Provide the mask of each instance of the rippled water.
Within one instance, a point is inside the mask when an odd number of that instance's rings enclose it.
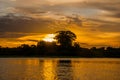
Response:
[[[25,59],[21,58],[3,58],[1,59],[0,60],[0,80],[120,80],[120,59],[47,59],[29,58]]]

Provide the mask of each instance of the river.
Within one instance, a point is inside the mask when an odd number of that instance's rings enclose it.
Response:
[[[39,58],[41,59],[37,58],[0,58],[0,80],[120,80],[120,59],[108,58],[75,58],[77,59],[73,58],[66,59],[64,58]]]

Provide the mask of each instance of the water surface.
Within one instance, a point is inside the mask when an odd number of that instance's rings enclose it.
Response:
[[[96,59],[98,58],[94,59],[48,59],[30,58],[1,58],[0,61],[0,80],[120,80],[120,59]]]

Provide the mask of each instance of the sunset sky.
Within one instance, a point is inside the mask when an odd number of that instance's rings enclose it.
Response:
[[[94,46],[99,47],[104,46],[104,47],[108,46],[119,47],[120,45],[120,0],[0,0],[0,46],[7,47],[13,47],[18,46],[22,44],[35,44],[40,40],[44,39],[48,34],[52,34],[60,30],[70,30],[76,34],[77,36],[77,41],[84,47],[92,47]]]

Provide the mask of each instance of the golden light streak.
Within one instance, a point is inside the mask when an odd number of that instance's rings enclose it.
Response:
[[[50,60],[45,60],[44,65],[43,63],[44,67],[43,70],[44,80],[54,80],[55,76],[54,74],[55,66],[53,66],[57,63],[54,63]]]

